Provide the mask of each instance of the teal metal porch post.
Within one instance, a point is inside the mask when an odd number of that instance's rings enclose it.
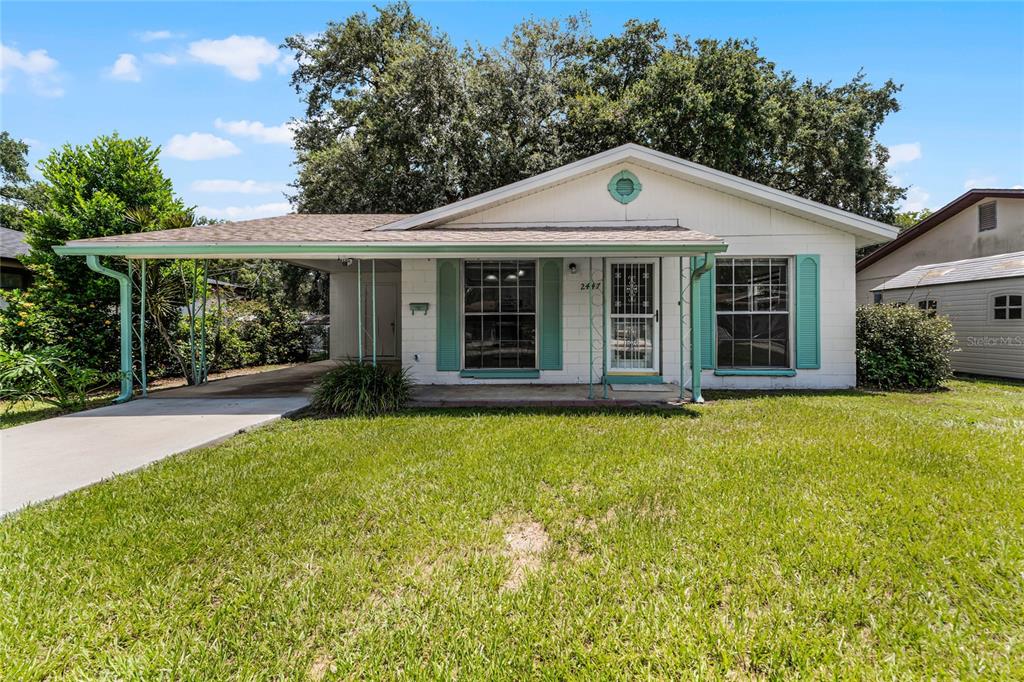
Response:
[[[372,350],[372,362],[373,366],[377,366],[377,319],[376,296],[376,270],[375,268],[376,258],[371,261],[371,320],[372,328],[371,332]]]
[[[684,365],[685,349],[684,298],[685,284],[684,273],[684,259],[681,255],[678,260],[679,264],[678,290],[679,324],[679,351],[680,355],[679,368],[679,394],[680,402],[684,401],[684,383],[685,369]]]
[[[593,354],[594,350],[593,341],[593,289],[594,285],[593,276],[593,259],[591,256],[588,260],[588,276],[589,280],[588,299],[588,328],[589,332],[588,391],[588,399],[593,399]]]
[[[601,261],[602,273],[602,318],[603,330],[602,351],[603,371],[602,375],[603,391],[603,398],[608,399],[608,365],[610,356],[609,335],[609,317],[608,312],[609,308],[608,295],[606,284],[608,275],[606,258],[602,257]]]
[[[124,403],[132,397],[133,383],[132,353],[131,294],[131,284],[127,275],[105,267],[100,264],[97,255],[86,255],[86,262],[89,268],[94,271],[117,280],[119,285],[120,339],[120,394],[114,399],[114,403]]]
[[[691,363],[692,383],[691,387],[692,399],[694,403],[704,403],[701,391],[701,373],[702,369],[701,346],[701,325],[700,306],[699,283],[702,276],[711,270],[714,264],[714,253],[705,253],[701,262],[697,266],[697,258],[693,259],[695,266],[690,275],[691,347]]]
[[[142,260],[140,266],[140,308],[139,327],[140,351],[140,379],[142,395],[145,398],[148,394],[148,382],[146,361],[145,334],[146,297],[147,281],[147,267],[146,260]]]
[[[363,348],[363,314],[362,291],[361,260],[357,260],[357,310],[358,360],[361,365],[364,359]]]

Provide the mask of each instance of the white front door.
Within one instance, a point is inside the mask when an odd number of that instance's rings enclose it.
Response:
[[[609,373],[618,374],[650,375],[659,373],[659,326],[660,320],[658,283],[659,279],[657,259],[610,260],[605,281],[609,283],[608,332],[607,357]]]
[[[397,285],[390,282],[386,283],[378,282],[376,286],[377,332],[376,338],[377,346],[377,357],[395,357],[397,352],[398,289]],[[371,306],[372,296],[372,286],[365,283],[363,296],[364,304],[364,346],[367,350],[367,354],[372,354],[373,323]]]

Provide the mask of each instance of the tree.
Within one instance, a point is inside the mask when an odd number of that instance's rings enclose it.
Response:
[[[24,142],[11,136],[9,132],[3,130],[0,134],[0,225],[23,232],[27,212],[41,210],[45,203],[45,193],[41,183],[32,180],[29,174],[27,156],[30,147]]]
[[[668,35],[659,22],[628,21],[620,34],[598,39],[591,34],[585,17],[521,23],[499,47],[455,49],[448,37],[414,14],[405,2],[379,8],[374,18],[360,12],[312,37],[294,35],[285,42],[299,57],[291,83],[306,105],[305,117],[297,122],[297,209],[306,212],[417,212],[507,184],[626,142],[635,142],[821,202],[882,220],[891,220],[904,193],[886,173],[887,149],[875,140],[878,128],[889,114],[898,110],[895,83],[872,87],[861,72],[844,85],[803,81],[764,58],[754,43],[741,40],[695,40]]]
[[[22,328],[22,343],[33,342],[43,346],[57,342],[66,343],[74,362],[80,366],[112,371],[118,367],[118,287],[115,281],[88,269],[83,259],[57,256],[51,248],[70,240],[124,234],[138,230],[127,218],[128,209],[147,209],[160,216],[185,213],[184,205],[173,194],[171,183],[158,166],[159,149],[144,138],[125,139],[115,135],[99,136],[89,144],[78,146],[66,145],[53,151],[40,164],[45,183],[46,208],[31,216],[24,227],[31,250],[26,260],[35,273],[34,286],[27,294],[34,309],[45,318],[31,328]],[[125,269],[123,261],[115,267]]]

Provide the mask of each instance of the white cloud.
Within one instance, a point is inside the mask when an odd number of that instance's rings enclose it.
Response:
[[[278,48],[262,37],[233,35],[223,40],[203,40],[192,42],[189,46],[189,54],[201,62],[223,67],[233,76],[242,80],[251,81],[258,80],[262,74],[261,68],[275,63],[281,57]]]
[[[150,53],[145,55],[145,58],[149,61],[161,65],[167,66],[176,64],[178,61],[178,57],[172,54],[164,53]]]
[[[231,206],[219,208],[204,206],[196,207],[196,214],[210,218],[232,220],[242,220],[283,215],[291,212],[291,205],[287,202],[276,202],[247,206]]]
[[[134,54],[124,53],[119,55],[117,59],[109,71],[110,77],[119,80],[138,82],[142,79],[139,69],[138,59]]]
[[[155,30],[153,31],[145,31],[139,34],[139,39],[143,42],[148,42],[172,39],[170,38],[180,37],[180,35],[167,30]]]
[[[253,180],[208,179],[194,181],[191,186],[193,191],[206,193],[266,194],[286,191],[287,185],[282,182],[264,182]]]
[[[1011,189],[1016,189],[1014,190],[1020,189],[1024,189],[1024,185],[1016,184],[1011,187]]]
[[[227,121],[217,118],[214,123],[217,128],[235,136],[250,137],[259,143],[272,144],[293,144],[294,124],[289,122],[276,126],[267,126],[261,122],[244,120],[234,121]]]
[[[14,73],[20,73],[27,78],[30,88],[37,95],[48,97],[61,97],[65,91],[59,85],[61,78],[58,72],[59,62],[48,55],[47,50],[39,49],[24,53],[17,49],[4,44],[0,44],[0,91],[6,91]]]
[[[969,178],[964,183],[964,188],[967,190],[977,188],[990,188],[998,186],[998,177],[991,175],[981,175]]]
[[[921,188],[916,186],[910,186],[907,191],[907,196],[902,205],[903,211],[919,211],[928,208],[930,194]]]
[[[919,142],[905,143],[893,145],[888,147],[889,155],[888,166],[894,166],[900,164],[907,163],[921,158],[922,154],[921,150],[921,146]]]
[[[240,149],[231,141],[206,133],[194,132],[188,135],[177,134],[172,137],[165,146],[163,150],[166,155],[172,158],[192,161],[197,160],[206,160],[237,155],[241,153]]]

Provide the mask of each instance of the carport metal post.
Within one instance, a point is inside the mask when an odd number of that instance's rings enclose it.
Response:
[[[133,382],[132,373],[132,364],[131,284],[129,278],[125,274],[105,267],[100,264],[97,255],[86,255],[86,263],[91,270],[117,280],[119,285],[120,339],[120,394],[114,399],[114,403],[124,403],[132,397]]]
[[[140,352],[140,379],[142,396],[146,397],[148,393],[148,384],[146,360],[145,337],[146,292],[147,286],[147,267],[146,260],[142,259],[140,265],[140,307],[139,328]]]
[[[602,273],[602,316],[603,332],[602,355],[602,364],[603,372],[602,376],[603,390],[603,398],[608,399],[608,370],[609,356],[611,347],[609,344],[609,319],[608,312],[609,308],[607,287],[604,286],[608,272],[606,258],[602,257],[601,261]]]
[[[679,345],[680,358],[679,367],[679,395],[680,401],[684,401],[684,367],[685,345],[684,340],[685,336],[684,327],[684,259],[681,255],[679,258],[679,277],[678,281],[679,295],[678,305],[679,307],[679,332],[680,336]]]
[[[593,399],[593,354],[594,350],[593,343],[593,259],[591,256],[588,260],[588,276],[589,280],[588,301],[588,319],[589,341],[589,352],[588,399]]]
[[[357,314],[358,358],[360,364],[362,364],[364,358],[363,349],[363,314],[362,291],[361,260],[357,260]]]
[[[371,320],[372,328],[371,332],[372,344],[372,362],[373,366],[377,366],[377,319],[376,296],[376,270],[375,268],[376,258],[371,261]]]
[[[206,342],[207,338],[206,329],[207,300],[208,280],[208,260],[203,259],[202,300],[202,317],[201,324],[200,377],[201,383],[205,383],[208,375],[206,357]]]

